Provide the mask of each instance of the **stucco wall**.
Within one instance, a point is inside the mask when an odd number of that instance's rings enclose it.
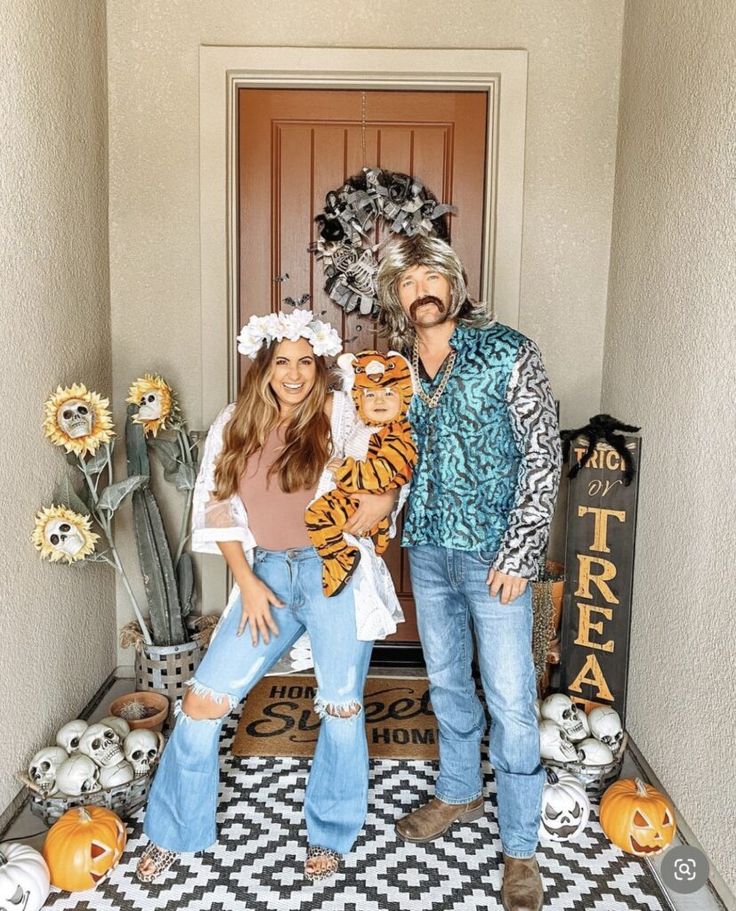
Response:
[[[619,142],[603,384],[602,410],[642,426],[643,444],[635,580],[628,724],[633,736],[732,891],[736,891],[736,841],[733,836],[733,808],[736,804],[736,722],[732,699],[736,684],[736,641],[732,621],[736,598],[732,565],[736,542],[733,514],[736,491],[734,483],[736,352],[734,329],[736,206],[733,163],[735,114],[736,31],[731,0],[688,4],[653,0],[628,4],[624,40]]]
[[[0,643],[0,813],[19,790],[13,774],[39,748],[52,739],[57,728],[81,710],[115,667],[115,604],[112,573],[101,567],[65,567],[41,562],[29,540],[36,510],[50,504],[54,483],[68,470],[63,453],[42,436],[43,403],[57,386],[79,381],[109,394],[112,379],[108,289],[105,10],[102,0],[5,0],[0,31],[0,113],[2,120],[0,147],[0,267],[3,334],[4,434],[0,455],[5,520],[0,525]]]
[[[198,49],[200,44],[393,47],[451,47],[526,48],[529,52],[528,108],[520,329],[540,342],[556,395],[562,400],[562,422],[571,427],[599,409],[611,220],[623,0],[602,3],[566,0],[562,2],[462,0],[453,4],[433,0],[412,5],[391,0],[362,4],[322,0],[196,2],[192,0],[108,0],[111,290],[115,401],[122,402],[128,383],[145,369],[158,369],[174,384],[191,416],[200,414],[200,338],[198,160]],[[119,624],[131,617],[124,593],[118,592]],[[119,662],[131,664],[131,656],[123,651]],[[168,500],[169,515],[173,517],[176,501]]]

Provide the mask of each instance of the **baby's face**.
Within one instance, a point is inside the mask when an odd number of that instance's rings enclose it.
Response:
[[[381,387],[374,390],[362,390],[362,409],[367,422],[373,424],[385,424],[396,419],[399,415],[401,410],[401,397],[393,387]]]

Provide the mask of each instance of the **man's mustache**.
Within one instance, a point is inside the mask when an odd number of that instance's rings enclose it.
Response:
[[[435,296],[429,295],[417,299],[410,305],[409,312],[411,319],[415,321],[418,308],[425,304],[431,303],[436,305],[440,313],[445,313],[445,306],[443,302]]]

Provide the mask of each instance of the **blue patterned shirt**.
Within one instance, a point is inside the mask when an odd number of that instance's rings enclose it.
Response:
[[[538,565],[546,545],[559,482],[561,460],[559,432],[553,397],[537,345],[517,331],[496,322],[481,330],[457,325],[449,342],[457,353],[453,371],[438,405],[432,410],[415,394],[408,414],[420,456],[412,481],[402,541],[403,546],[430,544],[454,549],[480,552],[497,570],[530,579],[537,578]],[[429,396],[441,381],[444,364],[432,380],[425,374],[418,379]]]

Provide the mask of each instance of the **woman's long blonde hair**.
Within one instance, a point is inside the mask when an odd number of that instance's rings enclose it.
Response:
[[[214,497],[223,500],[231,496],[238,490],[239,480],[251,456],[261,449],[269,433],[279,423],[279,407],[277,398],[269,385],[273,362],[278,344],[272,343],[261,348],[248,372],[235,404],[233,415],[224,430],[223,448],[216,464]],[[282,491],[289,493],[302,489],[310,490],[315,487],[331,453],[331,435],[330,422],[325,413],[325,402],[328,389],[329,371],[323,357],[315,356],[316,374],[314,385],[304,401],[295,408],[291,421],[286,428],[284,449],[271,467],[269,474],[276,474]]]

